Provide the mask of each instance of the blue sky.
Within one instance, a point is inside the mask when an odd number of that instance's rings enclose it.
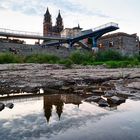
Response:
[[[82,28],[85,29],[93,28],[109,22],[114,22],[118,23],[120,28],[118,31],[122,31],[130,34],[137,33],[140,37],[140,31],[139,27],[140,21],[139,15],[140,11],[139,5],[140,7],[140,0],[85,0],[21,0],[0,0],[0,28],[8,28],[18,30],[22,30],[36,32],[42,32],[43,27],[42,26],[43,20],[43,16],[45,12],[47,7],[49,7],[50,12],[52,15],[54,25],[55,23],[55,19],[57,15],[60,8],[62,16],[64,19],[64,26],[67,27],[73,27],[78,25],[78,22]]]

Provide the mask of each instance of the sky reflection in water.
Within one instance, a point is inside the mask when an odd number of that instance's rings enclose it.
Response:
[[[81,98],[74,95],[49,95],[49,96],[19,99],[12,100],[3,102],[13,102],[15,107],[11,110],[7,108],[0,112],[0,126],[1,124],[0,133],[0,139],[5,140],[29,140],[27,139],[34,140],[46,140],[46,138],[52,140],[83,140],[87,139],[88,140],[100,140],[104,139],[113,140],[121,140],[128,139],[126,140],[140,139],[140,133],[139,135],[140,125],[140,110],[137,109],[140,105],[140,101],[136,101],[128,100],[123,104],[117,107],[118,109],[113,111],[109,111],[108,109],[101,108],[94,104],[87,103],[81,101]]]

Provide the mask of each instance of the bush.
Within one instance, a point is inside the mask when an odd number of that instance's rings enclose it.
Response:
[[[106,62],[107,67],[110,68],[116,68],[120,67],[120,63],[115,61],[110,61]]]
[[[136,58],[135,60],[127,61],[111,61],[105,62],[108,68],[122,68],[133,67],[140,64]]]
[[[137,59],[140,63],[140,55],[137,55],[133,58]]]
[[[11,63],[22,63],[23,61],[23,60],[20,56],[10,53],[0,53],[0,64]]]
[[[69,59],[63,59],[59,61],[59,64],[63,64],[65,67],[70,68],[72,67],[73,62]]]
[[[112,61],[113,60],[118,61],[123,59],[123,57],[119,52],[111,50],[106,50],[108,51],[98,52],[96,55],[96,56],[95,60],[98,61]]]
[[[69,58],[72,62],[73,60],[73,63],[77,64],[81,64],[90,63],[94,62],[95,59],[92,53],[88,52],[83,52],[77,51],[73,53],[72,53]]]
[[[93,65],[103,65],[105,63],[103,62],[94,62]]]
[[[25,58],[25,62],[28,63],[49,63],[53,64],[58,62],[60,59],[59,57],[53,55],[45,54],[35,54],[28,56]]]

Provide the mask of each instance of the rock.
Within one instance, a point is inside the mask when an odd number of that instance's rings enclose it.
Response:
[[[95,95],[103,95],[104,93],[104,91],[98,90],[92,90],[92,94]]]
[[[132,91],[129,92],[131,93],[137,93],[137,91],[136,90],[132,90]]]
[[[13,103],[6,103],[8,104],[4,105],[10,109],[11,109],[15,106],[14,105]]]
[[[114,96],[111,97],[106,100],[110,103],[108,104],[115,104],[120,105],[120,104],[125,102],[125,98]]]
[[[74,90],[73,94],[74,93],[79,94],[85,94],[84,90]]]
[[[5,107],[6,106],[2,103],[0,103],[0,111],[2,111]]]
[[[105,107],[109,106],[109,105],[106,100],[102,99],[100,99],[98,103],[99,106],[101,107]]]
[[[92,96],[86,99],[85,100],[85,101],[90,102],[98,102],[101,98],[101,96]]]
[[[130,92],[129,94],[129,91],[117,91],[117,95],[120,97],[125,98],[127,99],[128,97],[133,96]]]
[[[140,90],[140,82],[133,82],[131,83],[130,83],[126,86],[129,88]]]
[[[109,83],[105,82],[101,84],[102,91],[103,90],[110,90],[115,88],[114,84],[113,83]]]
[[[109,90],[111,91],[107,91],[104,96],[105,97],[111,97],[116,95],[116,91],[114,90]]]
[[[88,85],[83,88],[85,92],[91,92],[93,90],[94,91],[95,90],[99,90],[99,87],[96,85],[91,86],[93,85]]]

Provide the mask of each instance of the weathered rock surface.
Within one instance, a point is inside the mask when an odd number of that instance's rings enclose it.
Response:
[[[128,84],[127,87],[130,88],[136,89],[140,90],[140,81],[138,82],[133,82]]]
[[[137,94],[140,90],[139,88],[140,74],[140,68],[108,69],[103,67],[85,66],[77,66],[75,65],[70,69],[65,68],[63,65],[51,64],[3,64],[1,65],[0,66],[0,94],[2,95],[6,94],[23,92],[38,93],[38,92],[40,88],[44,89],[44,94],[46,91],[46,93],[50,91],[53,93],[55,92],[59,93],[60,88],[61,90],[68,92],[83,91],[83,93],[90,92],[92,92],[94,96],[95,94],[100,95],[104,94],[105,91],[112,90],[126,90],[126,91],[131,89],[136,91]]]
[[[105,93],[104,97],[111,97],[117,95],[116,91],[114,90],[110,90]]]

